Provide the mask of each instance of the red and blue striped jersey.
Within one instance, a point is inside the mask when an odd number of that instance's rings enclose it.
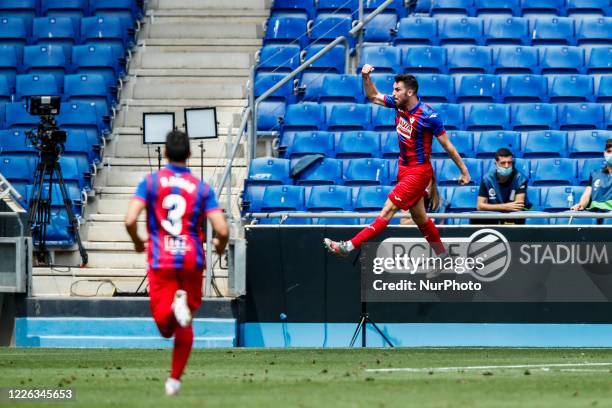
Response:
[[[146,176],[139,184],[134,197],[145,202],[147,214],[148,248],[148,266],[154,270],[203,270],[205,263],[203,245],[205,238],[203,229],[206,215],[215,210],[220,210],[213,189],[207,184],[201,181],[192,174],[188,168],[169,164],[159,171]]]
[[[431,108],[430,106],[419,101],[415,107],[409,111],[404,111],[397,108],[394,98],[388,95],[384,95],[385,107],[396,109],[396,127],[400,149],[399,164],[403,166],[410,166],[429,162],[431,156],[433,137],[438,137],[446,133],[443,124],[436,111]]]

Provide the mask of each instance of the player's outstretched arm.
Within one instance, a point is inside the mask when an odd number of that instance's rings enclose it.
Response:
[[[207,217],[211,224],[215,233],[215,237],[213,239],[213,244],[217,253],[220,255],[224,253],[229,237],[229,230],[223,210],[218,211],[212,211],[208,213]]]
[[[137,198],[135,198],[130,201],[126,215],[124,223],[127,231],[133,243],[136,252],[143,252],[145,248],[145,244],[138,234],[137,229],[137,221],[140,214],[144,209],[146,205],[144,201]]]
[[[362,68],[362,77],[365,91],[368,98],[371,102],[379,105],[386,106],[384,98],[384,95],[379,92],[374,84],[371,79],[370,73],[374,71],[374,67],[366,63]]]
[[[457,165],[461,172],[461,175],[459,180],[459,184],[464,185],[470,183],[471,177],[467,168],[461,157],[452,143],[449,139],[447,134],[443,132],[443,134],[437,137],[438,140],[455,164]]]

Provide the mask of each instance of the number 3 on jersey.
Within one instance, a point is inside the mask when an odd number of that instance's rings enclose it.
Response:
[[[176,194],[170,194],[163,199],[162,206],[163,208],[168,210],[167,219],[161,220],[161,226],[170,234],[174,236],[179,236],[182,231],[182,218],[185,213],[186,207],[186,202],[183,196]]]

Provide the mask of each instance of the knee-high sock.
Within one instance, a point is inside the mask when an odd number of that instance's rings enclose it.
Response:
[[[417,226],[424,237],[429,243],[437,255],[441,255],[446,251],[440,237],[439,231],[431,219],[428,219],[426,223]]]
[[[362,243],[370,240],[379,235],[389,224],[389,220],[386,219],[380,216],[378,216],[371,224],[363,229],[354,237],[350,240],[355,248],[359,247]]]
[[[173,352],[172,357],[172,365],[171,378],[180,380],[190,355],[193,342],[193,330],[191,325],[185,328],[178,326],[176,326]]]

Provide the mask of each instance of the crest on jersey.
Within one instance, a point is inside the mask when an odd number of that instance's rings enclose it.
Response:
[[[411,118],[411,122],[407,121],[405,117],[400,117],[400,118],[397,125],[397,131],[399,135],[407,139],[411,138],[412,129],[412,124],[413,118]]]

